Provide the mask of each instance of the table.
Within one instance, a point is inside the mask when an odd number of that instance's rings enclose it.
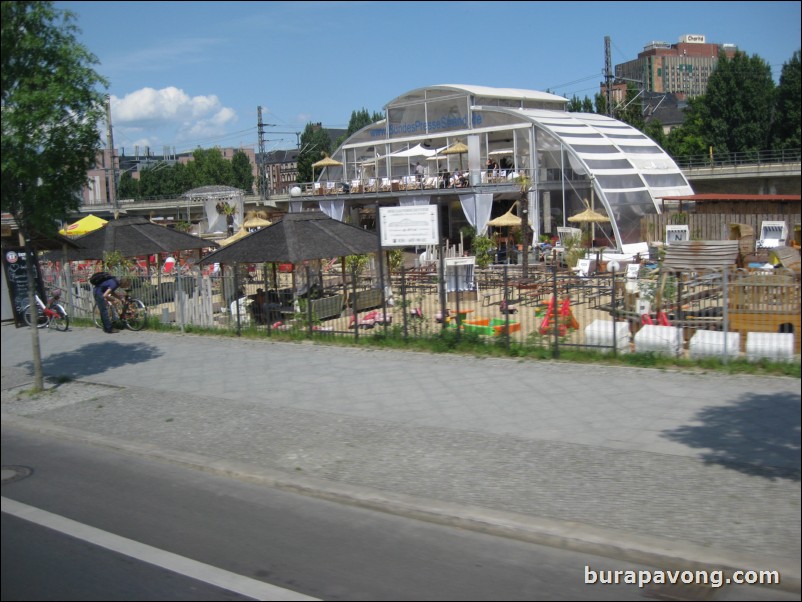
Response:
[[[457,312],[456,310],[448,309],[447,312],[448,313],[447,322],[451,320],[451,315],[454,315],[457,325],[460,326],[465,319],[469,314],[475,311],[472,309],[461,309]]]

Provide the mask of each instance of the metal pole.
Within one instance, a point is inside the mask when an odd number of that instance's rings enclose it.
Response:
[[[613,331],[612,340],[613,338],[613,357],[617,356],[617,327],[616,318],[616,295],[615,297],[616,290],[615,271],[611,271],[611,311]]]
[[[503,271],[503,295],[505,310],[505,321],[506,343],[506,348],[508,352],[510,348],[510,303],[508,297],[508,266],[504,264]]]
[[[558,359],[559,357],[559,301],[557,297],[557,270],[556,266],[552,266],[553,281],[552,282],[552,291],[553,295],[552,298],[554,302],[552,306],[553,318],[554,323],[553,327],[554,335],[553,358]]]
[[[406,270],[404,265],[402,263],[401,270],[401,306],[403,310],[403,327],[404,339],[408,340],[408,316],[409,312],[407,303],[406,292]]]

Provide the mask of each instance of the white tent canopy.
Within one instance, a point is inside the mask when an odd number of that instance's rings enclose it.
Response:
[[[388,155],[377,157],[377,160],[382,160],[388,157],[395,158],[432,157],[445,150],[445,146],[438,149],[430,149],[418,144],[416,146],[391,153]],[[373,164],[373,161],[368,162]]]

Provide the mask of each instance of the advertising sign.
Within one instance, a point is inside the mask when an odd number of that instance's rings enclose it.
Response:
[[[416,205],[414,206],[390,207],[379,207],[379,213],[382,247],[400,247],[433,245],[438,244],[439,225],[437,207],[436,205]]]

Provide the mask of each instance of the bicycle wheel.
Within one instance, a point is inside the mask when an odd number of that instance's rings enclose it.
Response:
[[[69,328],[69,317],[64,309],[61,305],[55,305],[51,307],[57,315],[50,318],[50,325],[58,331],[67,331]]]
[[[145,327],[147,320],[147,311],[146,307],[142,301],[138,299],[129,299],[126,303],[123,315],[123,320],[127,328],[133,331],[137,331],[141,330]]]
[[[28,326],[33,326],[34,322],[36,322],[37,328],[42,328],[46,326],[48,322],[41,309],[37,307],[38,313],[37,319],[35,320],[33,318],[30,304],[23,309],[23,318],[25,322]]]
[[[100,328],[104,328],[99,309],[96,304],[93,310],[93,320],[96,327]]]

